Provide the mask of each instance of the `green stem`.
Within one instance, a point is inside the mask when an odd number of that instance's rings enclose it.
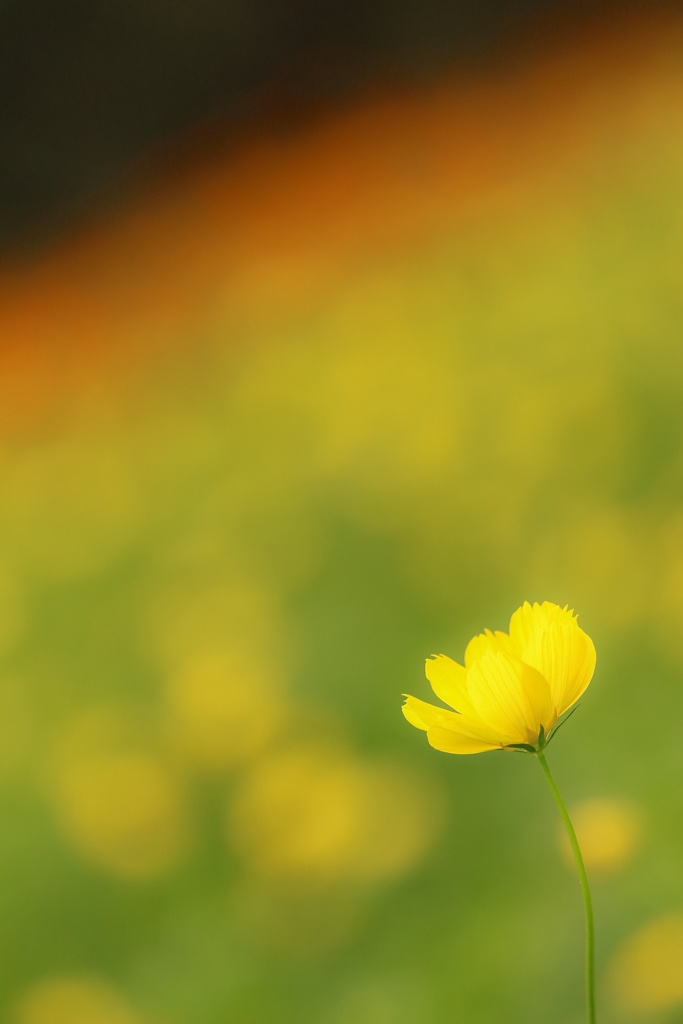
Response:
[[[585,919],[586,949],[585,963],[587,1016],[588,1024],[596,1024],[595,998],[594,927],[592,905],[588,879],[584,862],[574,828],[566,808],[542,751],[535,751],[536,755],[547,780],[565,826],[566,830],[578,870],[584,905]]]

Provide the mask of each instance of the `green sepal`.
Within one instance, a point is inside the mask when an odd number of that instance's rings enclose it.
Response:
[[[505,749],[513,749],[535,754],[538,753],[544,749],[549,741],[550,735],[546,736],[544,727],[541,723],[539,727],[539,733],[538,740],[536,745],[522,743],[516,744],[508,744]]]
[[[555,726],[551,731],[546,740],[546,745],[553,738],[559,730],[572,716],[576,712],[580,706],[580,703],[579,703],[569,711],[569,713],[560,721]]]

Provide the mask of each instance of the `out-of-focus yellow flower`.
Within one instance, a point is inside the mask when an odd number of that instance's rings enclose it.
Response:
[[[217,773],[244,763],[267,746],[281,727],[287,716],[276,665],[258,653],[243,651],[236,647],[226,648],[187,661],[170,679],[167,688],[168,729],[171,740],[186,761],[199,770],[208,773]]]
[[[582,851],[584,862],[592,873],[608,874],[626,865],[637,852],[643,836],[643,825],[639,808],[630,801],[610,798],[595,798],[578,803],[572,810],[572,818]],[[558,834],[562,853],[568,863],[573,864],[573,855],[563,828]]]
[[[402,876],[426,855],[438,831],[440,822],[438,800],[422,780],[398,765],[364,759],[330,741],[296,745],[266,755],[244,779],[229,808],[228,823],[230,842],[242,854],[252,873],[268,878],[279,879],[304,887],[339,881],[377,882]]]
[[[629,938],[617,954],[611,966],[609,978],[613,1001],[623,1015],[658,1014],[683,1005],[683,973],[680,966],[683,961],[683,911],[673,911],[651,920]]]
[[[472,639],[466,648],[464,667],[442,654],[426,660],[426,675],[436,695],[455,711],[436,706],[407,695],[402,711],[409,723],[426,732],[429,743],[436,749],[451,753],[466,754],[507,747],[533,750],[544,746],[560,715],[572,706],[585,690],[594,672],[596,657],[593,642],[579,626],[574,612],[549,602],[531,605],[527,602],[512,615],[508,633],[486,631]]]
[[[83,976],[58,976],[41,980],[21,995],[13,1007],[10,1016],[11,1024],[148,1024],[148,1020],[128,1005],[123,996],[109,984],[97,977]]]
[[[50,767],[49,790],[56,815],[67,836],[84,857],[105,870],[124,878],[152,878],[163,875],[176,867],[186,851],[190,833],[186,791],[182,779],[154,748],[137,736],[135,719],[113,708],[97,706],[80,713],[65,727],[58,739]]]

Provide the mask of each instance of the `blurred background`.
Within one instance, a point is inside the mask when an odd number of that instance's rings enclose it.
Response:
[[[478,1024],[583,1021],[581,898],[543,778],[531,758],[502,753],[463,758],[435,753],[399,713],[402,692],[429,699],[423,659],[440,651],[460,660],[467,640],[485,627],[502,629],[523,599],[573,606],[598,649],[598,672],[570,726],[553,743],[548,757],[577,823],[595,889],[600,1022],[683,1022],[683,740],[683,15],[678,4],[438,3],[313,4],[301,0],[6,3],[0,12],[0,79],[4,96],[0,224],[0,1017],[12,1024]]]

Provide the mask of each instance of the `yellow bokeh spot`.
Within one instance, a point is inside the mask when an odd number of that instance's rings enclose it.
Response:
[[[57,816],[66,834],[81,854],[98,866],[124,877],[153,877],[166,872],[175,866],[185,851],[187,840],[185,796],[182,784],[158,754],[127,734],[126,721],[118,714],[104,708],[80,715],[65,731],[58,743],[50,785]]]
[[[610,970],[610,979],[613,998],[621,1010],[636,1013],[652,1013],[667,1010],[683,1004],[683,911],[666,914],[650,922],[630,937],[616,955]]]
[[[431,847],[439,826],[439,804],[432,788],[404,768],[394,764],[362,760],[341,747],[311,743],[276,753],[260,761],[246,778],[229,811],[229,829],[231,840],[251,870],[267,876],[297,880],[303,884],[352,879],[364,881],[395,878],[413,867]]]
[[[283,458],[295,480],[305,472],[316,482],[330,477],[353,482],[354,507],[368,509],[367,498],[380,500],[386,517],[395,500],[416,507],[422,498],[419,487],[438,485],[461,454],[463,397],[456,374],[456,353],[452,330],[445,331],[432,307],[434,296],[426,273],[417,303],[422,307],[416,319],[414,290],[421,286],[411,279],[409,288],[404,278],[375,269],[352,284],[324,315],[317,328],[327,341],[321,346],[315,337],[262,349],[243,367],[231,399],[275,437],[282,435],[282,421],[303,426],[294,457],[277,449],[276,473]],[[431,318],[430,330],[424,331],[425,318]]]
[[[227,636],[238,639],[243,648],[263,651],[267,656],[275,651],[280,652],[285,645],[281,620],[273,594],[256,580],[242,577],[234,579],[197,578],[192,576],[183,586],[166,587],[153,596],[147,611],[147,638],[153,653],[160,662],[172,671],[209,651],[220,651],[224,648]]]
[[[437,835],[441,818],[441,804],[433,782],[429,782],[399,763],[367,763],[363,767],[364,806],[362,827],[357,838],[355,858],[355,869],[358,875],[370,879],[388,879],[401,876],[419,862],[428,851]]]
[[[225,649],[190,661],[170,679],[167,688],[167,709],[170,737],[173,744],[192,765],[203,771],[214,772],[225,770],[246,760],[263,749],[277,732],[286,715],[276,668],[255,653]]]
[[[148,1024],[148,1020],[129,1006],[124,998],[109,984],[98,978],[85,977],[57,977],[43,980],[29,989],[16,1001],[10,1016],[10,1024]]]
[[[329,332],[336,343],[322,350],[326,359],[308,393],[318,401],[314,408],[320,440],[319,457],[325,470],[350,475],[364,487],[385,497],[438,481],[459,455],[461,408],[452,398],[455,381],[451,364],[453,348],[440,344],[439,339],[420,331],[407,331],[401,319],[401,281],[388,288],[385,282],[373,278],[371,287],[357,296],[356,301],[332,314]]]
[[[611,873],[629,862],[638,850],[642,836],[642,821],[638,808],[629,801],[605,798],[598,798],[584,801],[574,806],[570,812],[586,866],[594,873]],[[562,828],[557,834],[563,854],[568,864],[574,864],[573,858],[565,832]]]

